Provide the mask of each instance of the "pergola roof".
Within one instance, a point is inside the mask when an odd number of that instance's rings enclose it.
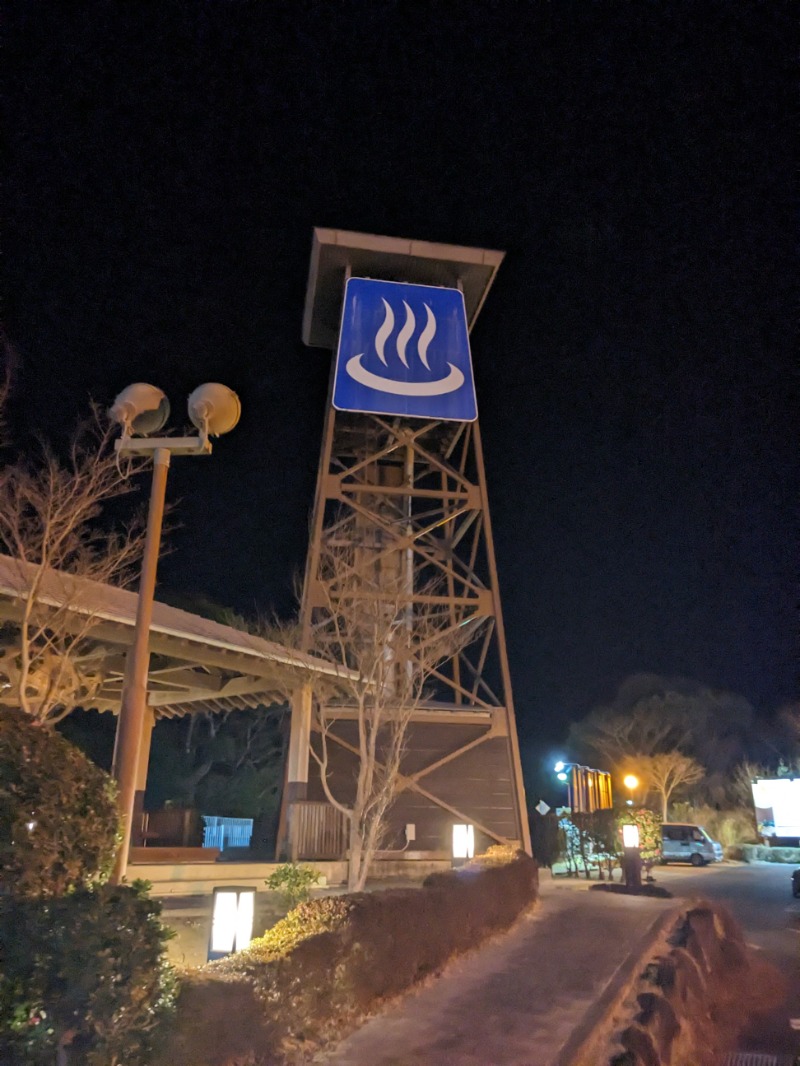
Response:
[[[289,689],[322,677],[332,680],[352,675],[344,667],[156,601],[150,633],[151,662],[148,684],[148,703],[155,708],[157,717],[174,717],[200,710],[227,711],[285,702]],[[87,705],[100,710],[119,711],[126,650],[132,644],[138,594],[57,571],[47,572],[37,602],[68,620],[72,616],[78,629],[89,625],[86,643],[94,671],[101,670],[102,684]],[[0,620],[13,623],[20,620],[24,600],[36,567],[0,553]]]

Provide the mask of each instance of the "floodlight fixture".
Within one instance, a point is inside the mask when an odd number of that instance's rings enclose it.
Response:
[[[554,770],[558,773],[562,772],[565,768],[565,763],[560,760],[554,765]]]
[[[206,383],[196,388],[188,397],[188,410],[190,419],[195,427],[205,436],[220,436],[232,430],[238,423],[241,413],[241,403],[236,393],[225,385],[217,383]]]
[[[172,454],[210,454],[212,449],[209,439],[227,433],[237,425],[241,414],[241,403],[236,393],[228,387],[219,383],[208,383],[198,386],[188,397],[188,412],[190,420],[199,432],[194,437],[154,437],[165,425],[170,412],[169,402],[164,392],[155,386],[144,383],[136,383],[125,388],[116,398],[109,412],[111,417],[122,429],[122,435],[114,446],[120,454],[138,454],[155,453],[160,449],[166,449]]]
[[[140,382],[128,386],[118,394],[109,412],[112,419],[122,427],[123,436],[148,436],[161,430],[166,423],[170,413],[170,405],[166,394],[156,386]]]

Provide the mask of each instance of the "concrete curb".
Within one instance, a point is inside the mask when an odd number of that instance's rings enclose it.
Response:
[[[602,1033],[602,1026],[622,1004],[646,963],[651,959],[656,945],[668,929],[686,909],[685,903],[663,912],[651,925],[606,984],[597,1000],[589,1008],[578,1026],[549,1066],[596,1066],[596,1040],[602,1035],[605,1040],[606,1033]]]

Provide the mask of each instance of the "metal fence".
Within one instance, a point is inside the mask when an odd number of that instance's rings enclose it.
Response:
[[[203,840],[203,847],[210,848],[218,848],[223,852],[226,848],[239,847],[249,847],[253,831],[253,820],[202,815],[204,825]]]

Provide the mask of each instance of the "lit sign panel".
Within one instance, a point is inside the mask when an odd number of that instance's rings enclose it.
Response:
[[[346,286],[334,382],[333,405],[337,410],[458,421],[472,421],[478,418],[464,298],[460,290],[356,278],[350,278]]]

